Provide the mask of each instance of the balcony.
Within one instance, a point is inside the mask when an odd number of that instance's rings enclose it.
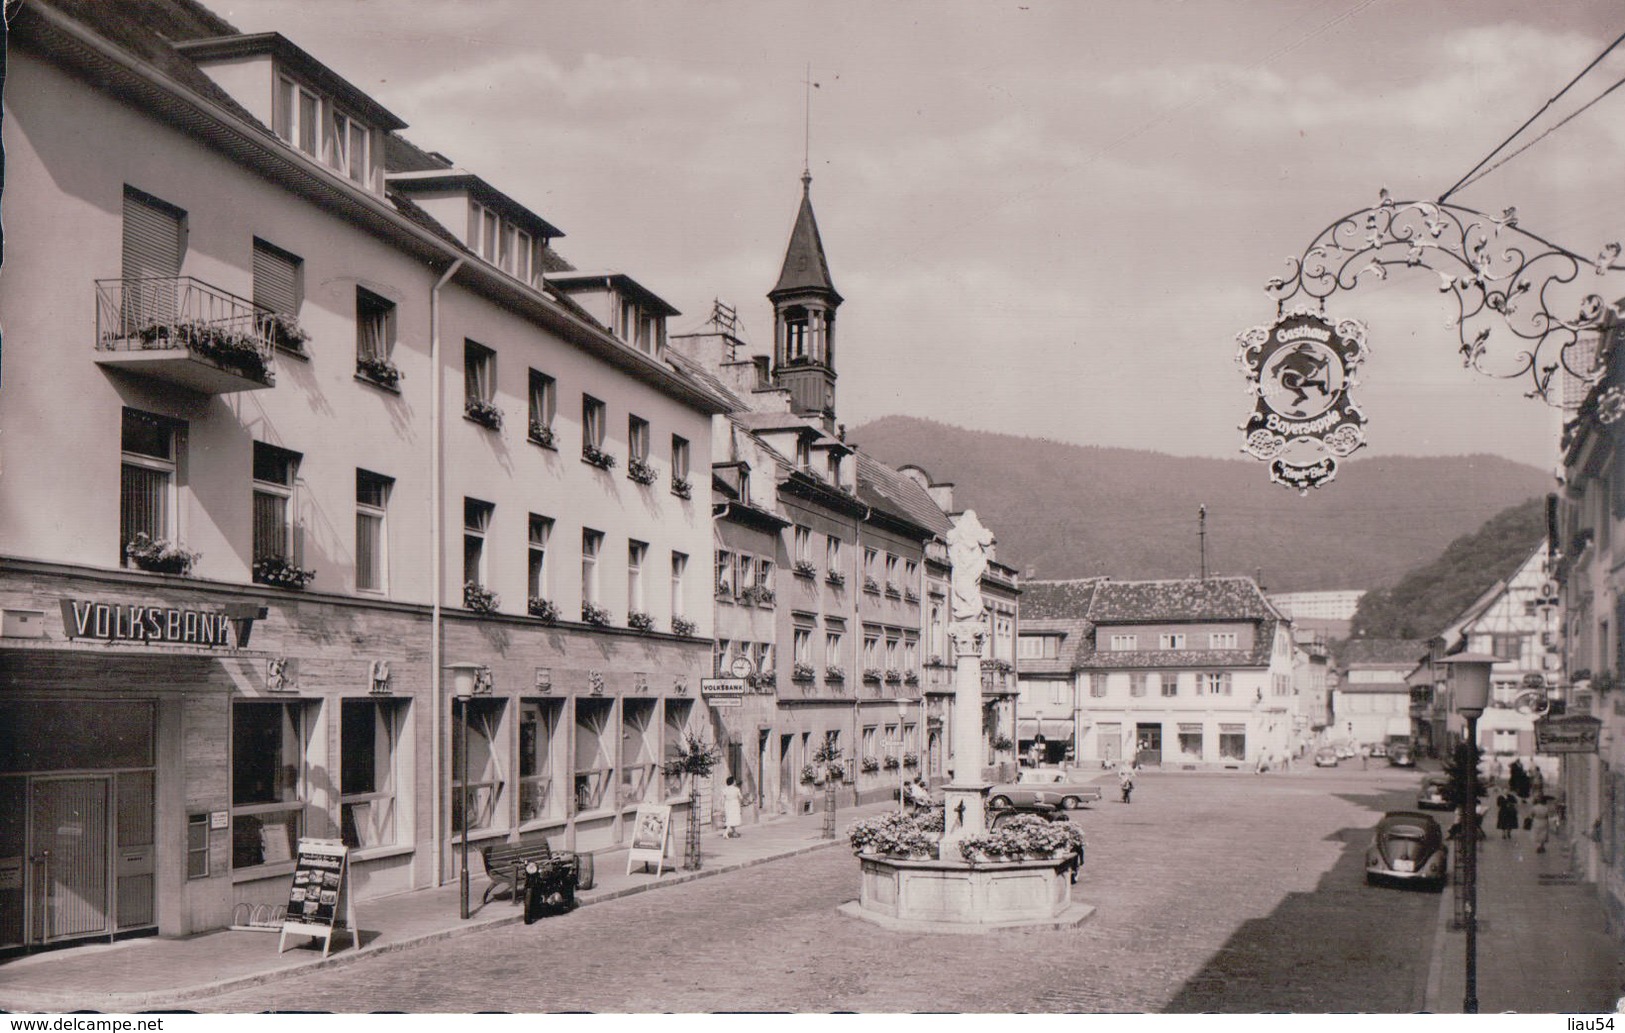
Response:
[[[192,277],[97,280],[96,363],[211,395],[274,387],[273,336],[283,324],[272,312]]]

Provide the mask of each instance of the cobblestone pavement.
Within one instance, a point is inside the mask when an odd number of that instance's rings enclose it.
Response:
[[[836,914],[835,906],[856,896],[857,866],[848,850],[836,848],[575,911],[528,927],[516,925],[185,1005],[207,1011],[309,1010],[711,1012],[719,1011],[1000,1012],[1407,1012],[1421,1008],[1439,896],[1365,887],[1362,877],[1363,851],[1378,813],[1413,801],[1413,773],[1312,771],[1286,776],[1151,774],[1141,780],[1132,805],[1106,801],[1076,816],[1088,834],[1087,862],[1073,898],[1098,908],[1093,918],[1074,930],[974,936],[935,936],[892,932]]]

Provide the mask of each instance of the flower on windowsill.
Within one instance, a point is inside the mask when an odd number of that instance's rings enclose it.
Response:
[[[826,667],[825,680],[831,682],[843,682],[845,679],[844,669],[839,665],[835,664],[831,664]]]
[[[906,752],[902,758],[902,765],[906,768],[917,768],[919,765],[919,758],[917,754],[912,752]]]
[[[695,622],[684,617],[674,615],[671,619],[671,625],[672,633],[679,636],[690,637],[696,634],[697,626]]]
[[[792,567],[794,574],[797,576],[809,578],[816,578],[818,571],[816,565],[810,561],[806,560],[796,560]]]
[[[920,680],[918,672],[911,670],[906,672],[903,677],[903,683],[912,686],[918,685]]]
[[[866,574],[863,580],[863,587],[866,592],[877,593],[881,590],[879,583],[875,577]]]
[[[905,600],[912,603],[916,603],[920,601],[920,595],[912,588],[905,588],[903,595]]]
[[[691,482],[687,479],[674,476],[671,481],[671,491],[673,495],[683,499],[690,499],[692,496],[692,487]]]
[[[776,686],[776,676],[774,672],[770,671],[765,671],[752,676],[752,684],[759,691],[764,693],[772,691]]]
[[[654,626],[654,619],[651,614],[641,611],[630,611],[627,616],[627,626],[634,630],[645,632],[653,631]]]
[[[886,770],[898,770],[900,766],[900,759],[894,755],[886,755],[883,760],[883,765]]]
[[[555,444],[555,436],[552,427],[548,424],[532,418],[529,423],[528,431],[529,441],[547,448],[553,448]]]
[[[772,588],[761,585],[754,585],[745,589],[741,594],[742,599],[749,603],[763,607],[773,605],[776,599],[776,595]]]
[[[894,669],[887,669],[884,674],[884,681],[889,684],[900,684],[904,678],[901,671]]]
[[[467,398],[465,402],[465,414],[471,419],[489,429],[500,430],[503,422],[501,410],[492,402],[476,398]]]
[[[815,673],[814,669],[810,663],[800,662],[795,662],[793,666],[792,675],[792,679],[796,681],[811,681],[815,677]]]
[[[1013,665],[1008,661],[1001,659],[982,659],[981,664],[982,670],[1004,673],[1008,673],[1013,671]]]
[[[559,613],[557,606],[549,600],[541,597],[529,597],[527,604],[527,611],[530,616],[538,618],[548,623],[553,623],[558,619]]]
[[[379,385],[391,389],[396,389],[402,377],[400,370],[387,357],[377,356],[362,356],[357,358],[356,371],[358,375]]]
[[[582,453],[583,461],[604,470],[612,469],[617,464],[614,456],[593,445],[584,443]]]
[[[862,681],[877,683],[882,680],[882,673],[879,669],[869,668],[862,671]]]
[[[844,574],[837,570],[832,569],[826,573],[826,581],[830,584],[839,587],[844,586],[846,580]]]
[[[603,627],[610,625],[610,614],[607,608],[601,607],[589,602],[582,602],[582,621],[595,626]]]
[[[153,539],[143,532],[137,532],[125,546],[126,557],[141,570],[160,573],[187,574],[201,554],[189,552],[171,543],[166,539]]]
[[[720,581],[716,586],[716,595],[718,599],[733,599],[735,595],[732,585]]]
[[[628,466],[628,477],[635,482],[645,486],[654,484],[659,477],[653,465],[645,460],[634,457],[629,459]]]
[[[1002,733],[996,733],[991,740],[991,746],[996,751],[1008,751],[1014,748],[1014,744],[1008,736]]]
[[[870,773],[874,773],[880,771],[880,763],[877,758],[870,756],[864,756],[860,762],[860,767],[863,772]]]
[[[302,354],[304,350],[303,346],[310,338],[310,334],[301,327],[296,317],[282,313],[270,313],[263,316],[262,325],[266,334],[274,346]]]
[[[495,612],[500,604],[500,599],[498,595],[475,581],[466,581],[464,587],[464,607],[478,613],[488,614]]]
[[[927,660],[927,666],[938,667],[945,666],[944,660],[942,656],[938,654],[932,654]]]
[[[896,584],[888,580],[884,586],[884,594],[889,597],[894,598],[900,598],[901,594],[900,590]]]
[[[269,557],[256,561],[253,565],[253,580],[258,583],[279,587],[302,589],[313,579],[316,573],[314,569],[301,568],[282,557]]]

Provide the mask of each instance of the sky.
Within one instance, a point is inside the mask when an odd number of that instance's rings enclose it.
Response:
[[[624,271],[677,307],[671,332],[702,329],[717,298],[738,308],[746,339],[765,353],[772,342],[772,289],[799,201],[804,163],[834,283],[840,293],[837,418],[850,427],[894,413],[1055,441],[1238,458],[1250,402],[1236,359],[1236,334],[1276,316],[1263,287],[1335,219],[1373,204],[1384,187],[1398,200],[1437,199],[1625,31],[1625,11],[1611,0],[1529,3],[1525,0],[1281,0],[1277,2],[790,2],[786,0],[204,0],[244,32],[278,30],[406,120],[405,137],[480,175],[566,232],[557,249],[578,268]],[[1370,355],[1353,395],[1369,417],[1365,456],[1494,453],[1550,470],[1557,463],[1558,412],[1523,397],[1528,385],[1463,370],[1449,302],[1431,271],[1405,271],[1330,299],[1327,313],[1368,323]],[[1625,90],[1617,91],[1450,200],[1488,214],[1516,206],[1521,227],[1587,257],[1625,236]],[[1622,45],[1507,150],[1540,135],[1625,75]],[[1585,292],[1625,298],[1625,275],[1587,272],[1552,307],[1569,315]]]

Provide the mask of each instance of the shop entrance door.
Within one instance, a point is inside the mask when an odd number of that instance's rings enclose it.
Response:
[[[794,736],[782,733],[779,737],[779,778],[778,787],[780,812],[788,814],[794,812],[794,794],[796,785],[793,750]]]
[[[1137,759],[1141,765],[1162,765],[1162,727],[1160,723],[1142,723],[1137,725]]]
[[[29,942],[44,944],[63,939],[112,934],[114,917],[111,905],[109,806],[111,778],[107,776],[75,776],[30,779],[28,850],[24,884],[28,887],[27,914]]]
[[[769,804],[768,773],[771,769],[771,731],[759,729],[758,755],[756,769],[759,774],[757,782],[756,802],[759,816],[769,813]]]

